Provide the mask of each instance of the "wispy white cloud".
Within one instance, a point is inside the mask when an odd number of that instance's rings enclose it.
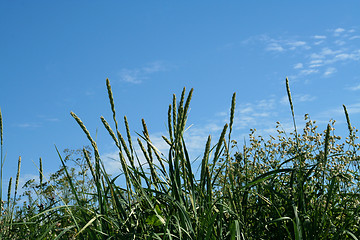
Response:
[[[53,117],[45,114],[41,114],[36,116],[40,119],[41,119],[41,122],[45,121],[46,122],[59,122],[60,120],[59,118]]]
[[[85,91],[85,95],[87,96],[91,96],[95,95],[95,92],[90,90],[86,90],[88,91]]]
[[[41,114],[36,116],[36,120],[32,121],[27,121],[15,123],[14,123],[11,125],[18,128],[29,129],[40,128],[44,126],[47,123],[53,123],[58,122],[61,120],[58,118],[46,115]]]
[[[352,60],[356,61],[360,59],[360,50],[356,50],[358,51],[355,51],[351,53],[342,53],[335,56],[335,59],[342,60],[342,61],[347,60]]]
[[[298,47],[306,47],[307,45],[305,41],[290,41],[286,44],[290,46],[290,50],[294,50]]]
[[[248,113],[254,112],[254,111],[253,107],[249,106],[248,106],[241,108],[239,111],[239,113],[243,114],[247,114]]]
[[[342,28],[338,28],[333,31],[336,33],[340,33],[345,31],[346,30]]]
[[[320,55],[325,56],[329,55],[333,55],[337,54],[341,52],[340,50],[333,50],[329,48],[323,48],[320,53]]]
[[[314,35],[313,38],[316,39],[326,39],[327,37],[323,35]]]
[[[295,95],[295,102],[297,98],[299,102],[310,102],[315,100],[317,98],[314,96],[312,96],[308,94],[303,94],[305,95]]]
[[[314,42],[314,45],[319,45],[325,42],[326,41],[320,40],[322,41],[318,41]]]
[[[324,56],[317,53],[311,53],[310,55],[310,59],[319,59],[324,58]]]
[[[30,122],[27,122],[23,123],[13,124],[17,127],[22,128],[37,128],[41,126],[41,124],[39,123]]]
[[[359,114],[360,112],[360,103],[353,103],[355,104],[351,104],[346,106],[347,110],[350,115],[353,114]],[[343,113],[343,110],[342,111]]]
[[[129,69],[125,68],[120,70],[119,74],[120,80],[126,82],[135,84],[139,84],[150,77],[153,74],[159,72],[167,71],[168,69],[164,63],[160,61],[158,61],[150,63],[143,67],[133,69]]]
[[[334,36],[338,36],[346,30],[342,28],[338,28],[333,31]]]
[[[271,96],[271,97],[250,103],[251,102],[245,103],[240,103],[235,113],[234,128],[238,130],[248,131],[251,127],[258,126],[268,126],[268,124],[272,122],[271,119],[273,119],[279,114],[274,110],[277,106],[277,102],[279,101],[276,96]]]
[[[255,44],[259,41],[264,43],[266,44],[265,49],[266,51],[275,52],[280,52],[293,51],[299,49],[304,49],[308,50],[312,48],[311,47],[307,42],[303,40],[299,40],[295,38],[291,39],[278,39],[272,38],[267,35],[259,35],[261,36],[257,36],[251,37],[241,42],[241,43],[246,45],[249,44]]]
[[[319,64],[323,63],[323,60],[319,59],[314,59],[316,60],[312,60],[311,59],[310,64]]]
[[[342,46],[346,44],[346,42],[342,40],[336,40],[334,43],[339,46]]]
[[[294,65],[294,69],[299,69],[303,68],[303,64],[302,63],[298,63]]]
[[[303,69],[305,70],[301,70],[300,73],[302,75],[306,75],[304,76],[312,74],[317,73],[320,71],[316,69]]]
[[[337,53],[332,56],[328,56],[326,60],[323,62],[327,65],[330,65],[340,61],[344,62],[346,61],[350,62],[350,61],[354,62],[355,61],[359,61],[360,59],[360,49],[357,49],[357,50],[345,52],[341,51],[337,51]]]
[[[317,68],[321,66],[322,66],[323,62],[323,60],[319,59],[314,59],[316,60],[311,60],[309,63],[309,68]]]
[[[140,75],[140,70],[134,69],[136,70],[122,69],[119,74],[122,81],[131,83],[136,84],[138,84],[142,82],[142,81],[147,78],[141,74]]]
[[[292,100],[294,103],[299,102],[310,102],[316,100],[316,97],[309,94],[296,94],[292,96]],[[288,105],[289,103],[288,96],[286,95],[284,95],[280,100],[279,102],[284,105]]]
[[[153,62],[149,64],[142,68],[142,71],[145,73],[153,73],[165,71],[167,70],[167,68],[164,64],[163,62],[157,61],[155,62]]]
[[[58,122],[61,120],[57,118],[46,118],[45,121],[52,122]]]
[[[283,52],[285,50],[279,43],[271,43],[267,46],[266,50],[268,51],[281,52]]]
[[[329,116],[334,117],[340,117],[344,116],[344,111],[343,107],[339,104],[339,106],[329,109],[323,111],[318,114],[319,116],[320,117],[325,118],[329,118]],[[355,103],[346,105],[347,112],[349,113],[350,117],[352,116],[350,115],[359,114],[360,112],[360,103],[359,102]]]
[[[358,34],[357,36],[353,36],[348,39],[351,40],[360,39],[360,36]]]
[[[358,84],[353,86],[347,87],[346,88],[347,90],[356,91],[360,90],[360,84]]]
[[[352,54],[344,53],[340,53],[342,54],[337,54],[334,59],[335,60],[344,60],[353,59],[355,56]]]
[[[330,67],[326,69],[323,75],[326,77],[328,77],[336,72],[336,68],[332,67]]]
[[[346,64],[353,62],[360,61],[360,47],[353,41],[349,41],[360,38],[359,34],[355,29],[347,30],[344,28],[337,28],[327,31],[331,34],[318,34],[307,37],[288,37],[287,39],[283,37],[279,38],[272,38],[266,35],[263,35],[257,39],[264,43],[267,51],[279,54],[287,53],[297,57],[297,62],[292,64],[294,73],[287,73],[295,79],[301,79],[311,81],[311,80],[303,78],[310,75],[319,74],[320,77],[330,77],[342,70],[335,63],[341,62],[343,67]],[[252,38],[252,42],[256,42],[256,38]],[[315,41],[309,41],[309,39],[313,39]]]

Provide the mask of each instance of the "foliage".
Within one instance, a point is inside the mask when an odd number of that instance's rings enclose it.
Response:
[[[163,136],[164,141],[170,146],[167,155],[161,154],[151,141],[146,123],[142,119],[143,129],[142,134],[138,134],[137,143],[146,162],[142,162],[135,149],[126,116],[124,120],[126,139],[121,132],[117,120],[111,86],[107,79],[107,87],[115,129],[101,116],[101,120],[117,147],[123,174],[112,176],[106,173],[97,145],[81,120],[75,113],[71,114],[91,143],[92,149],[86,147],[81,150],[66,150],[64,159],[58,151],[61,164],[60,169],[45,180],[40,159],[39,180],[29,180],[25,185],[26,191],[22,197],[16,198],[17,183],[14,198],[10,198],[11,183],[9,187],[8,199],[2,203],[0,239],[358,239],[360,235],[359,160],[357,153],[360,148],[356,135],[357,131],[351,124],[344,105],[344,109],[350,135],[343,141],[334,131],[335,121],[331,120],[324,132],[318,132],[316,122],[305,115],[306,124],[301,133],[297,132],[290,90],[286,80],[287,91],[294,123],[294,132],[287,134],[278,122],[276,126],[279,135],[265,138],[256,134],[255,128],[250,130],[248,145],[239,146],[231,137],[235,110],[236,94],[232,99],[229,124],[225,124],[218,139],[214,144],[211,135],[207,140],[200,166],[200,175],[196,177],[184,136],[192,90],[187,95],[184,88],[178,103],[175,94],[168,111],[168,136]]]

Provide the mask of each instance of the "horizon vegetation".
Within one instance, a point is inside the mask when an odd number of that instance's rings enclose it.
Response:
[[[360,148],[356,135],[358,130],[351,125],[347,109],[343,106],[349,133],[344,139],[335,134],[335,121],[331,119],[325,130],[319,131],[315,121],[305,114],[305,126],[301,131],[297,128],[289,84],[286,77],[286,87],[294,128],[293,132],[285,133],[280,123],[276,124],[277,136],[264,137],[257,135],[255,129],[250,129],[249,140],[241,146],[232,138],[236,100],[236,93],[232,95],[229,123],[225,124],[219,137],[215,141],[210,134],[204,146],[204,151],[199,163],[199,175],[195,174],[193,160],[189,154],[184,136],[193,88],[187,93],[184,87],[179,100],[174,96],[168,110],[167,129],[168,135],[162,137],[169,147],[168,153],[161,153],[152,142],[146,123],[142,118],[143,129],[134,142],[126,116],[124,118],[124,130],[119,126],[110,81],[105,80],[113,119],[112,127],[104,117],[100,119],[117,147],[122,173],[114,176],[107,174],[95,141],[80,118],[71,111],[71,115],[89,140],[91,146],[79,150],[65,149],[63,156],[56,147],[61,164],[59,170],[48,177],[44,176],[41,157],[39,163],[39,179],[28,179],[24,186],[25,192],[18,197],[21,157],[19,157],[14,187],[10,178],[6,200],[2,195],[3,166],[6,157],[3,153],[3,126],[0,108],[1,153],[0,188],[0,239],[297,239],[360,239],[360,169],[358,152]],[[141,151],[136,151],[135,142]]]

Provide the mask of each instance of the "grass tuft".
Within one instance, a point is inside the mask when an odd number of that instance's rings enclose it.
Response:
[[[101,116],[101,121],[117,148],[121,173],[114,176],[107,173],[96,143],[82,121],[75,113],[71,113],[93,148],[85,147],[78,150],[64,150],[64,157],[56,148],[61,164],[59,170],[46,178],[43,173],[42,159],[40,157],[39,177],[25,182],[23,195],[18,196],[21,157],[19,157],[14,194],[12,195],[12,177],[9,182],[7,200],[1,202],[0,229],[0,239],[242,239],[357,239],[360,234],[360,205],[359,174],[360,168],[358,152],[360,145],[356,140],[357,130],[350,123],[347,108],[343,106],[350,134],[344,141],[334,133],[335,121],[331,120],[324,131],[319,131],[315,121],[305,114],[305,124],[301,133],[296,126],[294,108],[287,77],[286,87],[295,131],[287,134],[278,122],[276,126],[278,135],[266,137],[259,136],[255,129],[251,129],[248,139],[242,146],[232,139],[233,131],[236,127],[236,93],[232,95],[229,120],[224,126],[219,136],[215,138],[209,135],[204,145],[204,152],[197,162],[193,160],[184,134],[190,109],[193,88],[187,93],[184,87],[179,102],[174,94],[167,112],[167,134],[163,138],[169,148],[167,152],[161,153],[151,140],[151,132],[143,118],[142,131],[134,143],[126,115],[124,121],[126,136],[121,134],[116,117],[113,93],[108,78],[106,84],[115,129]],[[194,172],[194,161],[199,165],[200,173]],[[1,147],[2,143],[2,118],[0,109]],[[1,179],[2,175],[3,159],[1,154]]]

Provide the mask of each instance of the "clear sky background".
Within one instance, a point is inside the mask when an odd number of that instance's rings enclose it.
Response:
[[[194,88],[194,92],[188,124],[194,124],[186,134],[193,160],[199,155],[205,146],[206,137],[211,133],[215,140],[227,119],[233,92],[237,92],[237,106],[234,137],[241,144],[252,127],[265,136],[274,133],[275,122],[279,121],[291,131],[291,115],[286,96],[285,77],[289,77],[298,122],[301,127],[303,117],[306,112],[325,129],[328,121],[332,118],[337,120],[337,133],[345,137],[347,133],[342,103],[348,107],[352,124],[359,128],[360,112],[360,1],[240,1],[12,1],[2,0],[0,5],[0,105],[3,117],[4,131],[4,150],[7,154],[4,173],[4,182],[16,174],[17,158],[22,155],[22,182],[37,174],[35,164],[41,156],[46,173],[55,172],[60,164],[54,145],[61,151],[66,148],[77,149],[89,144],[84,134],[69,113],[73,111],[81,118],[97,142],[104,161],[112,174],[117,172],[118,164],[110,158],[116,157],[114,144],[101,123],[100,116],[104,116],[111,124],[111,110],[107,95],[105,80],[109,78],[112,85],[119,123],[125,114],[128,118],[133,135],[141,130],[141,118],[145,119],[154,142],[162,149],[164,144],[159,137],[166,132],[167,110],[174,92],[179,96],[183,87]]]

